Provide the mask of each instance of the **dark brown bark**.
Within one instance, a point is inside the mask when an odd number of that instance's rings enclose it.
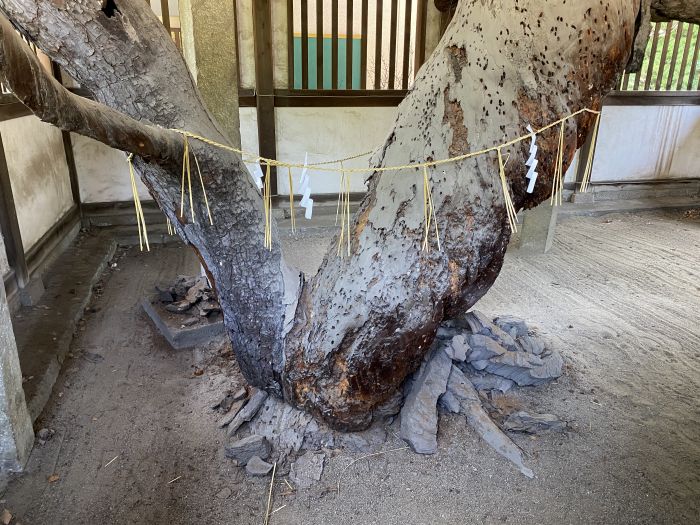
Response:
[[[421,251],[423,232],[422,174],[418,169],[374,174],[352,227],[352,256],[340,259],[331,248],[318,274],[307,283],[285,265],[274,231],[272,251],[263,249],[262,201],[238,156],[200,144],[192,144],[203,167],[216,226],[177,217],[180,199],[179,168],[139,158],[136,166],[157,202],[174,222],[180,235],[197,249],[216,286],[238,359],[249,381],[319,415],[338,428],[357,429],[370,423],[373,409],[392,395],[428,349],[439,321],[468,309],[486,292],[497,277],[510,236],[495,154],[431,169],[433,193],[443,250]],[[566,2],[462,1],[441,43],[421,71],[415,87],[401,105],[389,139],[371,163],[377,167],[438,159],[499,144],[523,133],[527,124],[539,127],[584,107],[600,108],[600,98],[615,85],[629,56],[639,4],[637,0]],[[119,11],[108,18],[97,0],[56,3],[49,0],[0,0],[0,8],[102,103],[138,119],[162,126],[182,128],[225,142],[199,96],[173,43],[142,0],[118,0]],[[550,196],[558,129],[539,137],[540,177],[534,195],[525,194],[526,142],[508,150],[507,176],[517,208],[531,208]],[[594,119],[584,114],[566,125],[565,169]],[[197,216],[203,219],[202,198],[197,192]]]
[[[700,24],[700,0],[652,0],[651,5],[651,21],[662,21],[677,20],[696,24]]]

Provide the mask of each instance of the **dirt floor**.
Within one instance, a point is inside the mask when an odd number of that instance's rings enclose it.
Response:
[[[318,486],[291,494],[281,476],[275,486],[271,524],[434,524],[438,523],[649,524],[700,522],[700,412],[697,394],[700,388],[700,218],[677,212],[649,212],[642,214],[568,219],[559,225],[553,250],[547,255],[527,257],[508,256],[502,275],[478,308],[491,315],[512,314],[528,319],[554,340],[566,359],[566,374],[557,382],[539,389],[521,389],[504,401],[504,411],[516,407],[557,414],[571,422],[570,433],[532,438],[515,435],[537,477],[529,481],[479,439],[460,416],[442,416],[437,454],[424,457],[403,449],[358,461],[346,468],[358,455],[335,451]],[[220,415],[210,409],[239,379],[225,344],[174,353],[153,329],[137,303],[145,290],[176,273],[195,272],[196,262],[182,247],[168,246],[143,254],[133,249],[121,254],[105,276],[102,291],[94,300],[38,427],[56,429],[53,439],[34,448],[27,472],[13,480],[1,503],[24,524],[258,524],[263,522],[270,479],[250,479],[222,455],[223,434],[215,424]],[[318,232],[296,241],[286,240],[292,260],[311,272],[319,262],[328,240]],[[394,434],[383,448],[389,450],[405,446]]]

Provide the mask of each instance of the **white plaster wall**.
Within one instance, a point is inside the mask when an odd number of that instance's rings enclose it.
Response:
[[[276,108],[277,155],[279,159],[295,163],[303,163],[307,151],[310,163],[333,160],[372,150],[382,145],[386,139],[391,125],[395,119],[397,107],[353,107],[327,108]],[[241,108],[241,132],[243,149],[258,155],[257,125],[254,108]],[[339,191],[340,174],[310,170],[312,194],[335,193]],[[351,191],[360,192],[365,190],[364,175],[354,173],[351,177]],[[290,194],[286,170],[278,173],[278,192],[283,195]],[[348,168],[365,168],[368,164],[368,156],[345,163]],[[296,187],[300,170],[293,170],[293,183]]]
[[[27,116],[0,123],[0,132],[3,142],[24,250],[29,250],[70,208],[73,204],[70,181],[61,132],[57,128],[42,122],[34,116]]]
[[[700,107],[692,106],[607,106],[603,111],[591,180],[595,182],[690,178],[700,178]]]
[[[72,134],[73,148],[81,195],[81,202],[86,203],[125,201],[133,200],[128,165],[125,154],[98,142],[80,135]],[[151,200],[150,195],[136,173],[139,195],[142,200]]]

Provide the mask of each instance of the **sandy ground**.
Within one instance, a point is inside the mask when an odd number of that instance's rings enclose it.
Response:
[[[549,255],[526,257],[508,256],[501,277],[477,308],[491,315],[506,313],[526,317],[556,342],[566,359],[566,376],[544,388],[521,390],[507,400],[507,406],[557,414],[571,422],[570,433],[532,438],[516,436],[537,476],[529,481],[481,441],[459,416],[442,417],[437,455],[420,456],[403,449],[358,461],[346,468],[358,456],[338,451],[329,459],[320,485],[291,495],[282,480],[275,484],[272,524],[341,524],[532,523],[555,524],[700,523],[700,411],[696,396],[700,385],[700,220],[685,218],[680,211],[568,219],[559,226],[554,248]],[[105,277],[104,286],[73,345],[72,355],[38,424],[57,430],[53,440],[35,447],[26,473],[13,480],[2,502],[23,524],[168,523],[246,524],[263,523],[269,479],[249,479],[222,455],[223,433],[214,425],[219,416],[209,408],[239,380],[226,345],[214,344],[191,351],[173,352],[154,331],[137,304],[142,293],[157,281],[194,267],[195,262],[181,247],[159,247],[147,255],[131,249]],[[329,241],[321,234],[311,234],[298,241],[285,240],[291,259],[310,271],[317,265]],[[405,446],[393,435],[384,450]],[[338,479],[342,480],[340,494],[334,492]]]

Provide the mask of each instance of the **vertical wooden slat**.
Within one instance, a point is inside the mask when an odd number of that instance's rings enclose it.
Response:
[[[621,83],[621,87],[620,89],[624,91],[628,89],[630,77],[630,73],[625,72]]]
[[[696,76],[698,57],[700,49],[700,27],[696,36],[696,40],[695,45],[693,56],[691,62],[691,66],[688,84],[687,85],[687,90],[692,90],[698,87],[696,83],[697,79]]]
[[[309,61],[308,52],[308,0],[301,0],[301,43],[302,77],[302,89],[308,89],[308,59]]]
[[[375,68],[374,89],[378,90],[381,89],[382,58],[382,48],[383,26],[383,0],[377,0],[376,26],[375,31],[376,35],[375,42]]]
[[[395,85],[396,59],[397,29],[398,2],[395,0],[391,2],[390,38],[389,74],[389,89],[394,89]]]
[[[676,86],[676,90],[681,90],[683,86],[683,79],[684,79],[688,56],[690,50],[694,24],[686,24],[687,27],[685,44],[679,72],[679,77]]]
[[[170,18],[168,0],[161,0],[161,10],[162,20],[163,24],[168,32],[169,35],[171,31]]]
[[[655,24],[650,55],[647,59],[647,72],[644,87],[645,90],[649,90],[654,70],[655,58],[661,25],[662,24],[657,22]]]
[[[29,272],[23,247],[21,232],[17,216],[15,204],[1,134],[0,136],[0,209],[0,225],[5,242],[6,254],[10,265],[14,270],[18,285],[21,289],[29,283]]]
[[[360,61],[361,59],[360,68],[360,89],[365,90],[367,87],[367,51],[368,39],[368,0],[362,0],[361,10],[362,8],[361,17],[361,54]]]
[[[324,45],[323,30],[323,0],[316,0],[316,81],[316,89],[324,89],[324,73],[323,69],[324,65],[323,49]]]
[[[272,33],[271,0],[254,0],[253,5],[253,31],[255,62],[256,100],[259,152],[262,157],[276,159],[276,149],[275,109],[273,62],[272,47]],[[277,179],[275,167],[271,171],[272,176],[271,183],[271,190],[273,194],[277,194]]]
[[[294,9],[293,0],[287,0],[287,47],[288,69],[288,89],[294,89],[295,85],[295,81],[294,74],[295,70],[294,47]]]
[[[346,0],[347,11],[346,13],[347,17],[346,24],[346,76],[346,89],[352,89],[353,87],[352,81],[353,71],[353,35],[354,31],[353,18],[353,0]]]
[[[428,0],[418,0],[416,26],[415,53],[414,74],[414,78],[425,61],[426,49],[427,16]]]
[[[671,38],[672,22],[668,22],[664,25],[665,33],[663,39],[663,43],[659,66],[656,79],[655,88],[656,90],[660,90],[662,85],[663,77],[664,72],[666,67],[667,57],[668,50]]]
[[[682,35],[682,23],[677,22],[676,28],[676,32],[673,50],[670,62],[670,67],[667,81],[665,89],[670,91],[672,88],[673,81],[680,44],[680,42]]]
[[[332,51],[332,68],[332,89],[338,89],[338,63],[339,59],[338,44],[338,0],[332,0],[332,45],[331,43]]]
[[[410,46],[412,27],[411,28],[412,9],[412,0],[405,0],[404,32],[403,52],[402,61],[402,69],[401,73],[402,83],[402,89],[408,89],[409,73]]]

